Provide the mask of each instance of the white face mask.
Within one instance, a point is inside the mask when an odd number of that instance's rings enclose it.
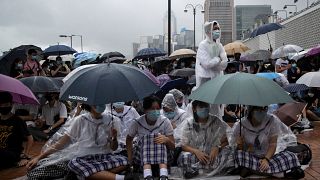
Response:
[[[212,39],[215,40],[220,38],[221,34],[220,30],[215,30],[213,31],[212,32]]]

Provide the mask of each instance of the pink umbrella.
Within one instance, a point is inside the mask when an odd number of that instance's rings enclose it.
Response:
[[[169,75],[167,74],[162,74],[156,77],[160,83],[160,87],[170,81],[171,81],[171,79]]]
[[[150,79],[158,86],[160,86],[160,82],[151,72],[147,70],[143,70],[143,71],[149,78]]]
[[[23,84],[23,83],[16,79],[0,74],[0,91],[6,91],[11,93],[13,97],[13,102],[23,104],[34,104],[38,105],[39,103],[37,99],[29,88]]]
[[[311,49],[306,53],[306,57],[318,55],[320,54],[320,45],[317,46]]]

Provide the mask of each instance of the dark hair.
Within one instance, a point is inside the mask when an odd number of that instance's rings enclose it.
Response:
[[[13,98],[11,94],[10,93],[6,91],[2,91],[1,93],[0,91],[0,104],[8,103],[12,103]]]
[[[38,52],[34,49],[29,49],[28,51],[28,55],[30,55],[34,53],[36,53]]]
[[[151,96],[149,96],[143,99],[143,109],[145,110],[151,108],[153,103],[156,102],[161,106],[161,100],[157,97],[153,95]]]
[[[82,104],[81,107],[82,109],[87,111],[90,112],[91,110],[91,106],[86,104]]]
[[[192,102],[192,105],[193,109],[197,107],[197,106],[202,107],[208,107],[209,104],[205,102],[196,100]]]
[[[56,61],[62,61],[62,57],[61,56],[57,56],[56,59]]]

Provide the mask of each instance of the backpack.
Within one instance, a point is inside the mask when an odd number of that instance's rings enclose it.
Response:
[[[298,143],[296,146],[288,146],[285,150],[295,153],[297,156],[301,165],[305,165],[309,164],[312,158],[312,151],[310,147],[310,145]]]

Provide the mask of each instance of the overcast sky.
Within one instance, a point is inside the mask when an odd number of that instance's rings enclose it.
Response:
[[[84,50],[97,52],[102,54],[111,51],[117,51],[121,52],[129,57],[132,57],[132,42],[139,42],[139,36],[163,34],[163,19],[164,15],[167,10],[167,0],[0,0],[0,53],[14,47],[24,44],[32,44],[40,47],[44,49],[50,45],[54,45],[58,43],[63,44],[70,45],[70,39],[58,37],[61,34],[78,34],[83,35]],[[203,4],[204,0],[172,0],[172,9],[176,15],[178,31],[183,27],[189,29],[193,29],[193,17],[191,12],[185,13],[183,11],[186,4],[190,3],[195,4],[199,3]],[[282,9],[285,4],[293,4],[293,0],[235,0],[235,5],[264,4],[271,4],[273,10]],[[203,20],[203,16],[199,11],[196,17],[197,35],[197,43],[201,40],[201,32]],[[80,51],[80,37],[74,37],[73,46],[76,50]],[[306,7],[306,0],[299,0],[298,4],[298,10]],[[294,7],[289,7],[289,11],[294,11]],[[310,4],[315,0],[309,0]]]

